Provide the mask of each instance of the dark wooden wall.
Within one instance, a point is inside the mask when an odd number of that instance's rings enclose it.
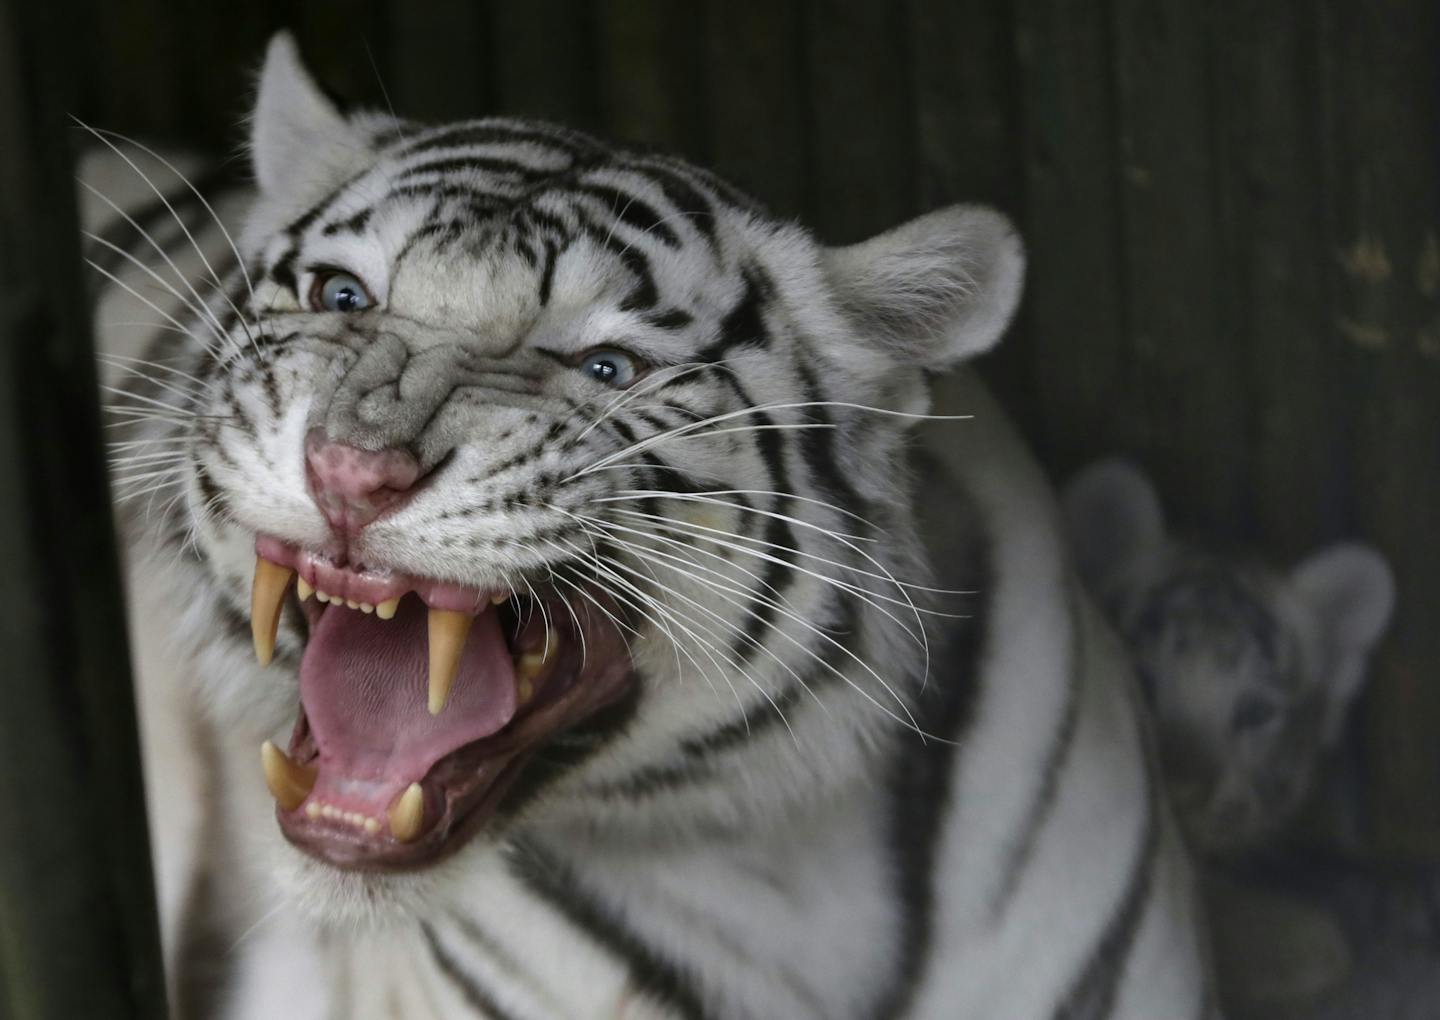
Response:
[[[922,210],[957,200],[993,202],[1019,219],[1031,247],[1031,281],[1021,324],[984,367],[1057,477],[1098,455],[1126,451],[1155,473],[1179,523],[1289,560],[1336,537],[1368,537],[1391,555],[1399,575],[1401,611],[1356,724],[1356,765],[1367,794],[1359,828],[1370,849],[1393,856],[1440,853],[1440,129],[1440,5],[1433,0],[813,0],[787,3],[746,0],[505,0],[208,4],[197,0],[89,0],[94,10],[78,21],[77,110],[90,121],[115,129],[177,138],[236,153],[254,63],[269,31],[290,25],[326,84],[348,97],[429,119],[497,112],[536,115],[670,149],[712,165],[834,242],[854,241]]]
[[[114,1020],[159,1020],[164,1014],[164,993],[120,582],[106,482],[93,357],[81,269],[63,96],[67,21],[57,7],[0,0],[0,558],[6,582],[0,588],[0,1019],[29,1020],[90,1017]]]

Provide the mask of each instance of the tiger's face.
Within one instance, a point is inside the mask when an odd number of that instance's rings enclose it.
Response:
[[[1158,725],[1160,749],[1173,800],[1185,827],[1208,852],[1223,852],[1259,845],[1293,815],[1308,792],[1322,746],[1323,686],[1313,680],[1318,671],[1308,620],[1276,578],[1265,572],[1202,554],[1176,552],[1158,575],[1130,594],[1116,618]]]
[[[825,249],[707,173],[673,158],[625,152],[551,125],[492,119],[429,128],[340,114],[318,93],[283,35],[270,48],[254,122],[253,157],[260,191],[239,244],[246,272],[215,321],[188,419],[184,509],[214,600],[251,617],[253,653],[261,665],[201,678],[225,724],[266,734],[262,764],[284,837],[332,872],[417,871],[524,824],[607,817],[603,791],[637,773],[682,765],[705,735],[779,714],[808,767],[842,776],[881,730],[907,720],[907,696],[924,668],[911,582],[919,580],[902,464],[905,424],[925,407],[923,375],[995,342],[1017,300],[1022,258],[1008,223],[984,209],[945,210],[852,249]],[[807,697],[851,706],[797,728],[784,713]],[[642,808],[607,819],[650,824]]]

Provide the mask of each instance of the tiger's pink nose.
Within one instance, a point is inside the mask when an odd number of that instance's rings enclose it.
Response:
[[[405,500],[422,474],[418,460],[407,451],[393,448],[379,451],[368,451],[329,439],[322,429],[313,429],[307,435],[305,445],[308,485],[313,500],[337,532],[354,535],[387,510]]]

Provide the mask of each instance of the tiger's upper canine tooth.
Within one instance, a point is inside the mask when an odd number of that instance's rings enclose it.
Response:
[[[255,572],[252,587],[252,635],[256,657],[261,666],[267,666],[273,658],[283,597],[296,571],[257,556]]]
[[[473,618],[469,613],[431,608],[428,615],[429,649],[429,675],[428,708],[431,715],[439,715],[448,702],[457,674],[466,639],[473,623]]]
[[[495,592],[490,597],[490,601],[492,605],[500,605],[507,601],[512,595],[508,592]]]
[[[375,612],[378,617],[383,620],[389,620],[393,618],[397,612],[400,600],[398,597],[375,604]]]
[[[301,576],[296,579],[297,594],[301,602],[308,600],[315,592],[315,589]]]
[[[298,807],[313,789],[318,774],[315,768],[294,763],[278,746],[267,740],[261,746],[261,761],[267,785],[272,795],[283,810],[290,811]]]
[[[423,790],[418,782],[412,782],[390,808],[388,814],[388,819],[392,836],[398,841],[404,843],[411,842],[419,836],[423,820],[424,809]]]

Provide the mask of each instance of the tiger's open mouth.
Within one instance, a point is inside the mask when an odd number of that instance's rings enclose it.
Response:
[[[558,733],[573,727],[621,699],[633,685],[633,669],[615,610],[595,591],[572,606],[553,596],[496,591],[342,565],[262,534],[258,539],[251,617],[257,656],[264,665],[273,655],[280,616],[287,603],[298,603],[309,630],[301,660],[299,713],[287,750],[268,742],[261,751],[266,781],[277,803],[277,819],[286,838],[310,854],[339,867],[359,869],[411,868],[431,863],[457,848],[493,816],[530,753]]]

